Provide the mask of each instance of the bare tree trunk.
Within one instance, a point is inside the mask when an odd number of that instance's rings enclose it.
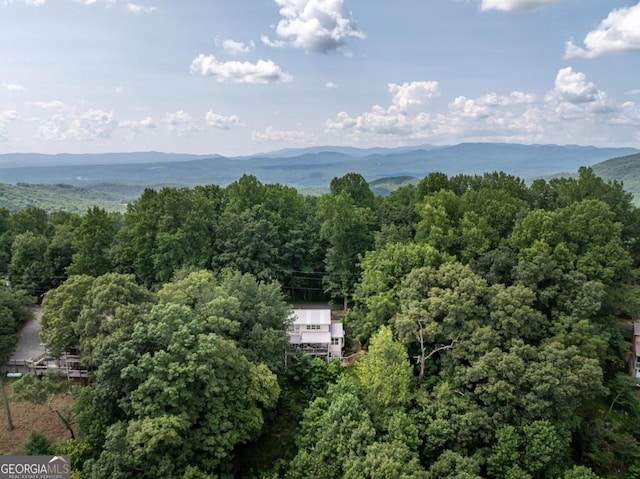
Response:
[[[52,405],[53,395],[49,400],[47,404],[48,408],[57,415],[62,422],[65,426],[68,431],[69,431],[71,439],[75,439],[75,435],[70,423],[69,422],[59,411],[57,408],[53,408]]]
[[[4,381],[1,378],[0,381],[1,384],[0,388],[4,404],[6,410],[8,425],[8,430],[11,431],[15,428],[14,427],[12,420],[10,408],[8,400],[5,389]]]
[[[432,357],[435,353],[445,350],[452,349],[454,345],[459,339],[459,337],[453,340],[450,344],[441,346],[434,349],[428,354],[425,354],[426,352],[424,341],[423,330],[423,325],[420,319],[418,319],[418,323],[419,327],[417,334],[420,345],[420,355],[416,357],[420,366],[420,370],[418,378],[418,385],[420,386],[424,378],[426,361]]]
[[[76,440],[75,435],[71,425],[57,409],[53,410],[64,424],[68,431],[69,431],[71,439]]]
[[[420,353],[419,358],[420,369],[418,379],[418,385],[420,386],[424,378],[425,370],[425,361],[426,363],[425,352],[424,340],[423,331],[423,327],[422,320],[418,319],[419,330],[418,331],[418,337],[420,344]]]

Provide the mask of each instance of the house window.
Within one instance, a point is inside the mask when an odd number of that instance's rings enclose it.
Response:
[[[320,330],[320,325],[316,324],[312,324],[310,325],[306,325],[306,330]]]
[[[340,338],[331,338],[331,345],[336,346],[336,345],[340,345]]]
[[[300,325],[299,325],[294,324],[290,326],[289,332],[292,333],[299,333],[300,331]]]

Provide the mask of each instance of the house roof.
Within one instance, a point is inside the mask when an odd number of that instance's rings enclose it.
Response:
[[[304,325],[309,325],[313,324],[322,325],[331,325],[331,311],[328,309],[293,309],[294,316],[293,319],[293,324]]]
[[[330,326],[331,337],[335,338],[339,338],[344,337],[344,331],[343,324],[340,322],[332,322]]]

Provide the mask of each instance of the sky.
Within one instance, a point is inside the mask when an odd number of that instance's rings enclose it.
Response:
[[[235,156],[282,149],[326,145],[373,146],[447,145],[469,142],[543,143],[640,147],[640,1],[613,0],[134,0],[0,0],[0,152],[79,153],[157,151]]]

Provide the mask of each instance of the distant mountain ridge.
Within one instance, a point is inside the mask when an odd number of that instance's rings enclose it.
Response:
[[[442,172],[450,176],[457,174],[480,174],[485,172],[502,171],[527,179],[557,174],[575,172],[579,166],[591,166],[612,158],[638,154],[640,150],[633,148],[602,148],[590,146],[562,145],[531,145],[496,143],[464,143],[451,146],[422,145],[417,147],[360,149],[348,147],[316,147],[267,153],[240,157],[226,157],[218,155],[198,155],[152,152],[94,154],[73,155],[11,154],[0,155],[0,183],[62,184],[85,185],[100,183],[117,183],[143,186],[217,184],[225,186],[245,174],[255,175],[263,183],[279,183],[300,188],[327,187],[333,177],[357,171],[369,181],[400,176],[421,178],[434,171]]]
[[[120,152],[93,154],[89,153],[79,154],[64,153],[60,154],[18,153],[0,154],[0,169],[22,167],[61,165],[80,165],[121,164],[134,162],[141,164],[147,163],[189,161],[199,159],[220,157],[220,155],[198,155],[150,151],[148,152]]]

